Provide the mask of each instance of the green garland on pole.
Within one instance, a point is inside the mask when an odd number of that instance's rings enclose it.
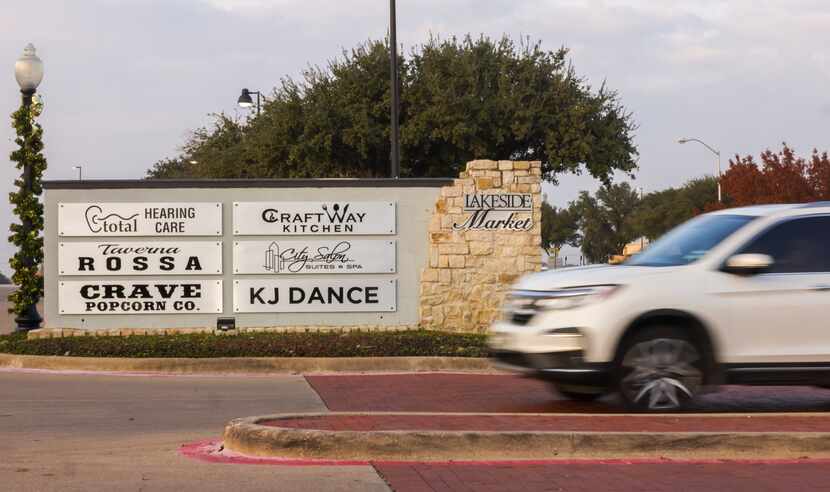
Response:
[[[43,206],[39,199],[42,192],[41,180],[48,163],[43,155],[42,128],[36,121],[42,107],[31,95],[24,95],[24,101],[20,108],[12,114],[12,124],[17,136],[15,141],[20,148],[10,153],[10,158],[21,171],[21,176],[14,181],[19,190],[8,195],[20,223],[11,223],[9,241],[19,249],[9,262],[14,271],[12,281],[19,288],[8,297],[13,304],[9,311],[21,316],[35,306],[43,294],[43,279],[39,272],[43,259]]]

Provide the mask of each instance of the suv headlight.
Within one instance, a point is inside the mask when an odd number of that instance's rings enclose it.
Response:
[[[520,291],[514,292],[514,296],[527,300],[533,298],[533,306],[538,310],[561,310],[570,309],[590,303],[606,299],[619,290],[621,286],[617,285],[598,285],[596,286],[590,286],[569,288],[551,291]]]

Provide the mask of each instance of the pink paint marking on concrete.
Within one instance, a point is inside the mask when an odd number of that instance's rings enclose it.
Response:
[[[248,456],[223,449],[222,440],[209,439],[181,445],[179,451],[183,456],[201,461],[214,463],[292,466],[348,466],[382,464],[387,465],[414,465],[418,464],[441,465],[511,466],[538,465],[588,465],[597,464],[620,465],[670,464],[750,464],[767,465],[812,464],[830,465],[830,458],[810,459],[678,459],[653,458],[631,459],[574,459],[524,460],[449,460],[427,461],[389,460],[327,460]]]
[[[434,375],[446,374],[453,375],[499,375],[511,377],[511,375],[495,373],[484,371],[378,371],[352,372],[306,372],[300,373],[285,371],[278,371],[267,373],[210,372],[202,373],[186,373],[143,371],[107,371],[91,370],[22,368],[17,367],[4,366],[0,368],[0,373],[11,373],[84,376],[112,376],[135,377],[221,377],[244,378],[267,378],[277,376],[295,375],[310,376],[373,376]]]
[[[132,377],[149,377],[162,378],[177,377],[192,378],[199,377],[208,378],[212,377],[253,378],[268,378],[280,375],[295,375],[291,373],[179,373],[173,373],[146,371],[142,372],[134,371],[104,371],[82,370],[63,370],[9,367],[0,367],[0,373],[11,373],[34,374],[68,376],[109,376]]]
[[[220,440],[204,440],[182,445],[179,450],[182,455],[196,460],[214,463],[237,464],[271,465],[306,466],[342,466],[369,465],[370,461],[360,460],[317,460],[311,459],[305,460],[270,457],[261,457],[249,456],[225,450]]]

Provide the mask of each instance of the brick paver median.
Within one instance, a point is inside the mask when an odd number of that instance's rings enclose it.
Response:
[[[393,464],[375,463],[375,468],[395,492],[474,491],[478,492],[493,491],[507,492],[550,491],[596,492],[625,491],[681,492],[686,491],[749,491],[753,492],[827,490],[830,484],[825,463],[756,464],[734,463],[709,463],[701,464],[679,463],[653,464],[606,464],[498,465],[418,464]]]
[[[613,398],[591,403],[584,403],[566,400],[554,392],[549,384],[537,380],[507,375],[457,374],[396,374],[392,375],[354,375],[310,376],[306,378],[331,411],[476,412],[533,413],[610,413],[623,411]],[[726,387],[723,391],[701,396],[693,412],[830,412],[830,390],[810,387]]]
[[[259,422],[261,425],[300,429],[309,429],[333,431],[387,431],[391,430],[478,431],[497,431],[501,432],[520,431],[597,432],[825,432],[830,432],[830,418],[819,415],[811,416],[705,416],[629,415],[492,415],[470,414],[461,415],[427,414],[391,415],[387,414],[357,415],[330,415],[299,417]]]

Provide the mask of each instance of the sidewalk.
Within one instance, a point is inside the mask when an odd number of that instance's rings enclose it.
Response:
[[[627,414],[613,395],[593,403],[568,401],[545,382],[508,375],[435,373],[427,374],[307,375],[306,380],[332,413],[262,415],[235,419],[224,430],[225,450],[242,455],[291,460],[398,461],[497,461],[563,459],[761,459],[830,458],[830,417],[824,413],[830,403],[830,391],[811,387],[775,388],[730,387],[701,397],[692,411],[678,414]]]
[[[830,433],[830,417],[822,414],[775,415],[683,415],[679,416],[661,415],[588,415],[558,414],[549,415],[527,414],[385,414],[375,413],[371,414],[338,414],[298,417],[261,421],[259,425],[297,429],[308,429],[332,431],[455,431],[514,432],[645,432],[655,433],[676,432],[689,433],[712,432],[722,433],[733,432],[819,432]]]
[[[541,381],[508,375],[468,374],[401,374],[387,375],[373,374],[369,375],[312,375],[305,378],[332,411],[351,412],[436,412],[519,413],[623,413],[624,409],[613,396],[590,403],[570,401],[557,394],[551,385]],[[811,387],[762,387],[726,386],[717,392],[700,396],[691,411],[699,413],[738,412],[830,412],[830,390]]]
[[[711,463],[611,464],[605,463],[490,466],[462,464],[394,464],[378,463],[373,466],[396,492],[426,492],[449,491],[505,492],[553,491],[586,492],[647,491],[651,492],[716,491],[786,492],[795,491],[828,490],[827,463],[780,463],[776,464],[754,463]]]

